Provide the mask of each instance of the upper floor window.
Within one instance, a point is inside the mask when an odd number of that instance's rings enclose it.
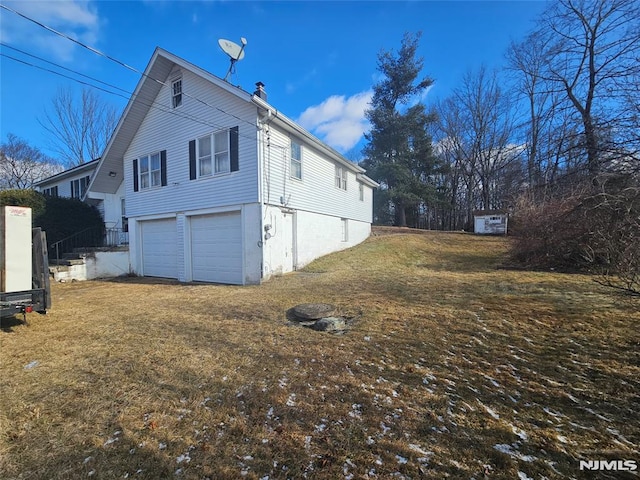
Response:
[[[145,189],[153,187],[161,186],[161,174],[160,153],[158,152],[153,154],[144,156],[139,158],[140,189]]]
[[[340,189],[347,190],[347,173],[346,169],[342,167],[336,166],[335,169],[335,186]]]
[[[179,107],[182,103],[182,79],[180,78],[173,81],[171,85],[172,91],[172,104],[173,108]]]
[[[231,171],[229,145],[229,129],[223,131],[208,135],[198,138],[197,145],[197,165],[198,177],[227,173]]]
[[[299,179],[303,178],[302,177],[302,148],[300,144],[293,140],[291,142],[291,159],[290,163],[291,171],[291,177]]]
[[[79,199],[83,197],[90,182],[90,176],[86,176],[79,179],[71,180],[70,185],[71,183],[71,198],[75,198]]]
[[[191,181],[200,178],[218,175],[239,170],[239,128],[236,126],[231,128],[200,137],[189,142],[189,173]]]
[[[166,170],[166,150],[142,156],[133,160],[133,169],[134,191],[144,190],[167,185]]]

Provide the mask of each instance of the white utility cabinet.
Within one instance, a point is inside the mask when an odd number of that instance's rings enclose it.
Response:
[[[29,207],[5,206],[1,208],[0,221],[0,255],[1,263],[0,292],[18,292],[32,289],[32,213]]]

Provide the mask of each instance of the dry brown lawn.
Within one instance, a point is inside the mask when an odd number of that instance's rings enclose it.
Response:
[[[499,270],[507,252],[507,239],[449,233],[377,235],[356,248],[322,258],[300,272],[273,279],[260,286],[188,285],[138,278],[53,285],[53,307],[47,316],[29,315],[30,327],[12,322],[0,332],[0,479],[236,479],[494,478],[498,479],[637,478],[633,473],[579,471],[579,460],[614,459],[640,461],[640,304],[603,289],[586,276]],[[333,303],[354,322],[349,333],[335,336],[289,325],[284,314],[291,306],[307,302]]]

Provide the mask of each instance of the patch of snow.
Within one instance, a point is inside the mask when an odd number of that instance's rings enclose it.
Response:
[[[550,415],[557,418],[562,417],[566,416],[558,412],[556,412],[552,410],[548,407],[543,407],[543,411],[549,415]]]
[[[34,360],[25,365],[24,368],[25,370],[29,370],[34,368],[39,365],[39,361],[38,360]]]
[[[395,457],[399,464],[403,465],[408,463],[408,459],[399,455],[395,455]]]
[[[588,408],[584,408],[584,410],[592,414],[598,418],[609,423],[613,422],[612,421],[606,417],[596,412],[592,409]]]
[[[529,463],[534,461],[537,459],[535,456],[522,454],[515,449],[512,445],[502,444],[497,444],[492,447],[500,452]]]
[[[292,407],[296,405],[295,401],[296,397],[296,395],[295,393],[291,393],[288,398],[286,405]]]
[[[485,405],[478,399],[476,399],[477,401],[485,410],[491,417],[495,419],[499,419],[500,417],[496,412],[489,407]]]
[[[523,430],[513,425],[511,425],[512,430],[514,434],[515,434],[523,441],[527,441],[528,439],[528,434]]]
[[[409,448],[415,452],[420,453],[418,454],[423,455],[426,457],[430,457],[428,456],[434,455],[434,453],[424,449],[421,446],[416,443],[409,443]]]
[[[120,440],[116,437],[111,437],[105,441],[104,446],[106,446],[114,443]]]

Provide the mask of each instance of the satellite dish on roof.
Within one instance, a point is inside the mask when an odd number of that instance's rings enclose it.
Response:
[[[224,79],[226,81],[228,81],[229,76],[235,72],[235,63],[238,61],[243,59],[245,54],[244,49],[247,44],[246,38],[241,37],[241,46],[229,40],[223,39],[218,40],[219,45],[224,52],[230,57],[230,66]]]

